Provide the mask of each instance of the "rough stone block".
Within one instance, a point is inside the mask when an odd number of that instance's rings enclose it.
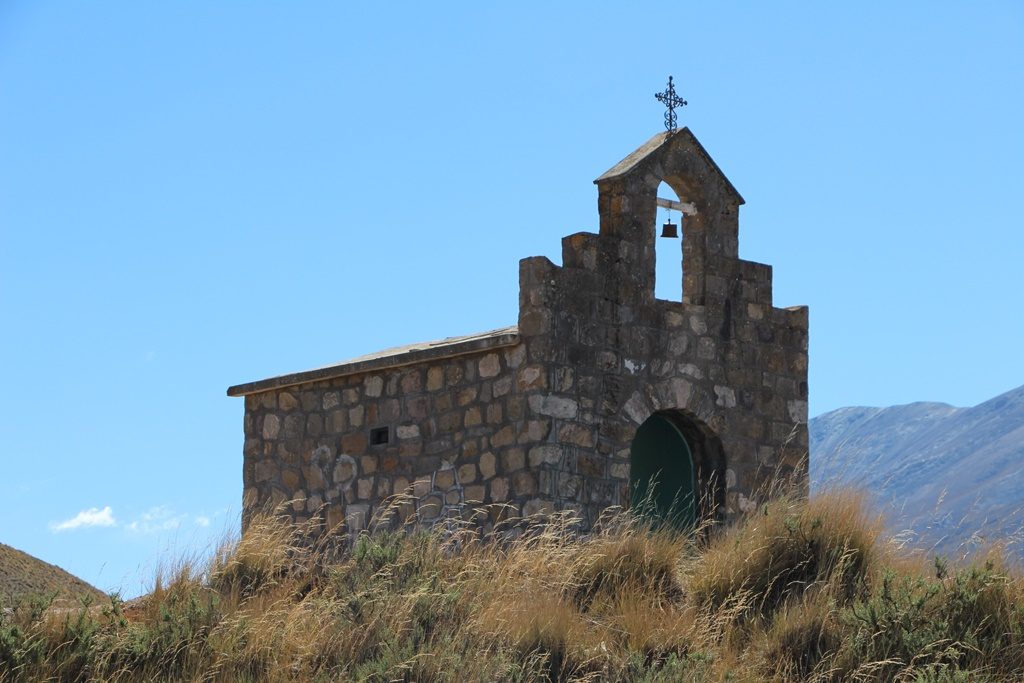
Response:
[[[352,504],[347,506],[345,514],[345,526],[351,532],[357,532],[365,529],[369,519],[369,505],[365,504]]]
[[[475,386],[470,386],[458,392],[456,399],[456,403],[461,407],[467,406],[477,400],[478,393],[478,388]]]
[[[408,440],[400,442],[399,447],[399,455],[404,458],[414,457],[419,455],[423,452],[424,448],[422,440]],[[435,445],[439,447],[435,450],[441,451],[445,450],[448,446],[435,442],[431,442],[432,450]]]
[[[359,432],[349,433],[342,437],[341,442],[341,450],[352,455],[363,455],[367,446],[367,438],[365,432]]]
[[[327,527],[329,530],[337,528],[345,523],[345,506],[340,504],[332,504],[327,506],[326,513],[326,518]]]
[[[423,375],[421,371],[417,370],[410,370],[403,374],[400,384],[402,393],[407,394],[411,394],[416,393],[422,390],[423,382]]]
[[[562,459],[563,453],[562,446],[555,444],[546,444],[530,449],[528,462],[532,468],[536,468],[542,465],[549,465],[556,466],[560,464]]]
[[[382,422],[389,423],[397,421],[400,416],[400,402],[396,399],[385,399],[379,403],[379,418]]]
[[[308,416],[306,422],[306,434],[314,438],[323,434],[323,417],[319,414],[315,413]]]
[[[481,475],[484,479],[491,479],[496,474],[496,459],[493,453],[487,452],[480,455],[479,463],[479,467]]]
[[[603,478],[606,474],[607,459],[605,457],[595,453],[580,453],[577,458],[577,471],[589,478]]]
[[[477,477],[477,465],[470,463],[458,467],[457,471],[458,477],[458,481],[463,484],[468,484],[474,482]]]
[[[417,512],[421,519],[429,521],[440,517],[444,507],[444,501],[441,495],[436,494],[425,497],[418,503]]]
[[[715,401],[716,405],[727,408],[731,408],[736,406],[736,399],[735,392],[732,387],[719,386],[715,386],[714,390],[716,398]]]
[[[432,490],[433,485],[430,477],[418,477],[413,483],[413,491],[412,495],[418,498],[421,498],[427,495]]]
[[[515,370],[526,360],[526,347],[523,343],[504,351],[505,361],[508,368]]]
[[[300,404],[296,397],[292,393],[285,391],[279,393],[277,399],[279,408],[283,411],[289,412],[298,408]]]
[[[490,440],[492,447],[499,448],[510,445],[515,442],[516,433],[514,429],[511,425],[507,425],[499,430],[492,436]]]
[[[559,428],[558,435],[559,442],[573,444],[585,448],[594,448],[596,441],[596,434],[593,428],[576,423],[566,423]]]
[[[478,407],[471,407],[466,410],[464,417],[464,427],[469,428],[482,424],[483,421],[480,408]]]
[[[272,440],[277,438],[280,430],[281,422],[277,416],[273,414],[264,415],[262,430],[262,435],[265,440]]]
[[[405,401],[405,414],[409,419],[416,420],[424,420],[430,413],[430,403],[428,398],[424,396],[417,396],[419,397],[407,398]]]
[[[567,472],[561,472],[557,474],[556,487],[556,495],[564,499],[575,499],[581,490],[583,483],[583,479],[581,476],[572,474]]]
[[[327,480],[320,466],[316,464],[312,464],[306,466],[303,470],[303,475],[305,479],[307,488],[311,491],[321,491],[327,489]]]
[[[469,485],[464,488],[464,498],[465,502],[473,504],[481,503],[486,501],[485,486],[481,485]]]
[[[377,398],[381,396],[384,388],[384,382],[382,377],[374,375],[365,377],[363,384],[365,395],[370,398]]]
[[[365,413],[365,408],[361,404],[350,409],[348,415],[348,420],[350,428],[358,428],[362,426]]]
[[[533,395],[529,397],[528,402],[531,410],[535,413],[563,419],[568,419],[575,418],[579,409],[578,403],[574,400],[567,397],[552,395]]]
[[[344,432],[347,428],[347,411],[343,410],[334,410],[328,414],[326,424],[326,432],[330,434],[336,434]]]
[[[525,517],[549,515],[554,513],[554,507],[552,502],[544,499],[536,498],[528,501],[523,505],[522,515]]]
[[[501,370],[500,360],[498,354],[494,353],[489,353],[479,360],[478,366],[479,376],[482,378],[492,378],[497,376]]]
[[[523,420],[525,415],[525,401],[520,398],[514,397],[509,397],[506,401],[506,420],[509,422],[517,422]]]
[[[415,424],[409,424],[405,425],[400,425],[395,428],[397,438],[401,440],[418,439],[421,435],[419,426]]]
[[[271,481],[275,480],[278,475],[279,469],[276,463],[270,460],[265,459],[257,462],[254,469],[255,482],[259,483]]]
[[[543,367],[536,365],[528,365],[519,369],[516,374],[516,384],[518,391],[523,392],[538,389],[542,389],[546,388],[546,375]]]
[[[490,500],[494,502],[504,502],[508,500],[509,486],[509,482],[507,478],[503,477],[499,477],[490,481],[488,485],[490,493]]]
[[[510,473],[522,469],[525,465],[525,454],[521,448],[511,448],[502,453],[501,459],[502,467],[505,473]]]
[[[536,494],[537,490],[537,479],[535,474],[528,470],[522,470],[512,475],[512,482],[513,490],[516,496],[526,496]]]
[[[342,454],[337,457],[335,465],[332,472],[332,479],[335,485],[346,485],[351,483],[357,472],[357,467],[354,459],[350,455]]]
[[[434,476],[434,489],[447,490],[453,486],[456,482],[455,470],[451,469],[444,469],[437,472]]]

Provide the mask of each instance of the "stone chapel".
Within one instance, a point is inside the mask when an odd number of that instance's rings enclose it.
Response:
[[[404,509],[420,524],[431,524],[475,510],[497,517],[572,509],[587,529],[609,506],[650,505],[658,513],[686,522],[709,518],[725,522],[755,508],[767,485],[781,478],[807,492],[808,308],[774,307],[771,266],[738,258],[738,218],[743,199],[688,128],[657,134],[598,178],[599,233],[580,232],[563,238],[561,266],[540,255],[520,260],[518,324],[492,331],[390,349],[328,366],[229,387],[228,396],[245,396],[243,520],[257,508],[282,504],[296,522],[323,513],[328,525],[357,533],[395,495],[407,495]],[[663,181],[675,191],[682,209],[682,301],[660,300],[654,294],[657,189]]]

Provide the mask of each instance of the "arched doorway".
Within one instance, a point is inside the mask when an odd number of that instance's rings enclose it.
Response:
[[[697,487],[694,459],[691,447],[675,420],[662,413],[655,413],[639,427],[630,447],[630,482],[631,508],[643,514],[663,520],[676,527],[690,527],[696,523],[697,515],[696,493]]]

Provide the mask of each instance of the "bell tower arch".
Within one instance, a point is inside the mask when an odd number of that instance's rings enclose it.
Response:
[[[648,228],[655,223],[658,207],[657,187],[663,182],[673,189],[681,205],[686,206],[685,231],[683,242],[683,303],[713,306],[723,306],[726,292],[714,282],[709,283],[709,271],[724,279],[735,270],[738,257],[738,208],[745,201],[689,130],[683,128],[673,133],[659,133],[596,180],[599,192],[600,234],[617,238],[635,245],[636,249],[623,249],[628,258],[620,259],[619,265],[634,272],[639,295],[645,304],[653,301],[655,278],[655,234]]]

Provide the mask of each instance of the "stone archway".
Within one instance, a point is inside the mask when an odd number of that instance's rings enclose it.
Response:
[[[725,498],[725,457],[720,439],[707,425],[686,411],[674,409],[655,412],[640,425],[630,446],[630,505],[644,514],[658,517],[676,526],[687,527],[702,522],[719,520],[723,515]]]

